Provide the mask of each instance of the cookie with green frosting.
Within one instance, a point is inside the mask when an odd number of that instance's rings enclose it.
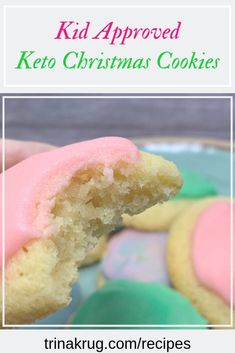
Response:
[[[101,324],[136,325],[190,325],[191,329],[195,325],[206,325],[207,321],[203,318],[186,298],[176,291],[172,289],[156,283],[144,283],[127,280],[114,280],[106,283],[104,286],[89,297],[78,310],[73,319],[71,324],[90,324],[97,325]]]
[[[179,199],[194,199],[201,198],[209,196],[213,196],[217,195],[217,190],[215,184],[210,180],[206,177],[198,173],[187,170],[180,170],[181,175],[183,180],[183,185],[180,191],[174,198],[174,200]]]

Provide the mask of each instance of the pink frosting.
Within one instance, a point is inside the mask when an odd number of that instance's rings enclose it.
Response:
[[[221,200],[213,203],[204,210],[197,221],[193,237],[193,247],[192,251],[193,259],[193,264],[197,277],[203,285],[218,294],[228,303],[230,303],[230,251],[231,247],[230,240],[230,203],[226,200]],[[234,265],[233,266],[233,277],[235,272]],[[233,294],[235,294],[235,287],[233,290]],[[233,298],[233,303],[235,300],[235,295]]]
[[[8,259],[19,249],[32,239],[52,234],[53,230],[50,225],[50,211],[54,205],[56,194],[68,185],[73,175],[81,169],[102,164],[105,166],[105,173],[110,181],[112,176],[108,168],[121,161],[125,161],[129,163],[133,163],[139,160],[139,151],[133,143],[126,139],[115,137],[106,137],[67,146],[33,156],[12,167],[5,172],[5,258]],[[0,256],[0,261],[2,258],[2,235],[1,237]]]

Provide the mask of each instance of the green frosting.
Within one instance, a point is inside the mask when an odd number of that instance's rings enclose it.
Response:
[[[141,325],[152,324],[160,325],[171,324],[182,324],[193,325],[197,324],[206,325],[207,321],[202,317],[186,298],[176,291],[172,289],[159,284],[138,282],[127,280],[114,280],[108,282],[100,289],[90,296],[81,306],[72,321],[73,324],[91,324],[95,325],[104,324],[125,324],[132,325],[137,324]]]
[[[211,181],[206,177],[197,173],[186,170],[180,170],[181,175],[183,179],[183,184],[182,188],[178,194],[173,198],[175,199],[192,198],[200,198],[210,196],[217,195],[217,191],[216,187],[212,181]]]

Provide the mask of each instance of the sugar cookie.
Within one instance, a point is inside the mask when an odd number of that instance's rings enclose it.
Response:
[[[108,234],[120,221],[123,213],[134,214],[140,212],[158,202],[162,202],[178,192],[182,182],[180,176],[174,164],[159,157],[144,153],[140,153],[133,143],[123,138],[107,137],[71,145],[33,156],[19,163],[5,172],[5,251],[6,267],[5,290],[5,322],[11,324],[19,324],[28,323],[47,315],[69,304],[71,287],[78,277],[78,267],[84,259],[86,255],[96,244],[99,237],[104,234]],[[2,263],[2,246],[0,246],[0,263]]]
[[[207,318],[210,324],[219,325],[226,325],[230,323],[230,254],[231,245],[230,242],[230,203],[228,199],[216,198],[209,198],[197,202],[186,211],[181,216],[173,225],[170,231],[167,256],[169,272],[173,285],[181,292],[189,298],[192,303],[196,306],[201,314]],[[233,266],[233,278],[234,276],[234,264]]]

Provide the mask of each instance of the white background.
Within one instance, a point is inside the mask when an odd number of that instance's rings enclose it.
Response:
[[[109,340],[139,339],[139,337],[148,340],[162,340],[164,337],[168,340],[191,340],[191,349],[182,349],[178,350],[174,349],[170,350],[171,353],[179,352],[200,353],[219,353],[223,352],[230,353],[234,353],[234,331],[210,330],[198,330],[184,331],[180,330],[176,331],[154,330],[76,330],[29,330],[18,330],[13,332],[9,330],[2,330],[0,334],[1,351],[5,353],[12,353],[20,350],[20,352],[29,353],[54,352],[57,350],[48,350],[44,349],[44,340],[46,339],[55,339],[54,338],[67,340],[72,339],[77,336],[81,340],[89,339],[90,340],[105,340],[106,345]],[[124,352],[125,350],[112,349],[114,350],[105,349],[104,352]],[[144,352],[166,352],[166,350],[161,350],[152,349],[148,350]],[[60,352],[71,352],[74,350],[60,350]],[[96,352],[92,350],[84,350],[84,352]],[[134,350],[131,352],[139,352]],[[12,338],[14,334],[14,340]]]
[[[230,66],[229,59],[230,31],[229,26],[228,9],[217,8],[189,8],[121,9],[110,9],[106,8],[96,9],[46,9],[17,9],[7,8],[6,13],[6,67],[4,71],[5,85],[1,90],[7,92],[11,91],[18,92],[28,91],[35,92],[129,92],[219,92],[227,92],[231,90],[230,83],[232,79],[233,72],[229,73]],[[63,40],[57,41],[53,39],[58,29],[60,19],[78,20],[82,26],[87,20],[92,22],[90,29],[92,33],[101,28],[111,20],[121,27],[128,25],[139,26],[174,26],[178,20],[182,21],[181,36],[178,40],[132,40],[125,46],[110,46],[104,41],[87,40],[83,41],[75,40]],[[70,50],[85,50],[88,56],[100,56],[100,52],[104,50],[105,56],[111,57],[115,54],[119,56],[148,57],[152,58],[150,69],[146,70],[66,70],[60,65],[63,55]],[[220,69],[214,70],[160,70],[155,67],[154,58],[163,50],[175,51],[176,56],[190,57],[192,51],[196,50],[200,58],[200,52],[205,51],[209,57],[221,57]],[[35,49],[40,56],[47,54],[56,57],[59,63],[56,70],[14,70],[19,57],[19,51],[24,50]],[[228,1],[219,2],[215,1],[197,1],[196,6],[202,5],[227,5],[233,3]],[[182,1],[180,5],[192,6],[196,3]],[[172,4],[177,2],[165,2],[164,5]],[[124,5],[131,5],[134,3],[130,1]],[[8,0],[7,4],[16,3]],[[47,4],[55,4],[55,2],[47,2]],[[115,5],[115,1],[107,4]],[[135,1],[135,5],[142,3]],[[144,5],[151,5],[150,1]],[[163,5],[159,1],[156,5]],[[92,2],[86,2],[87,6]],[[121,7],[122,2],[118,2]]]

